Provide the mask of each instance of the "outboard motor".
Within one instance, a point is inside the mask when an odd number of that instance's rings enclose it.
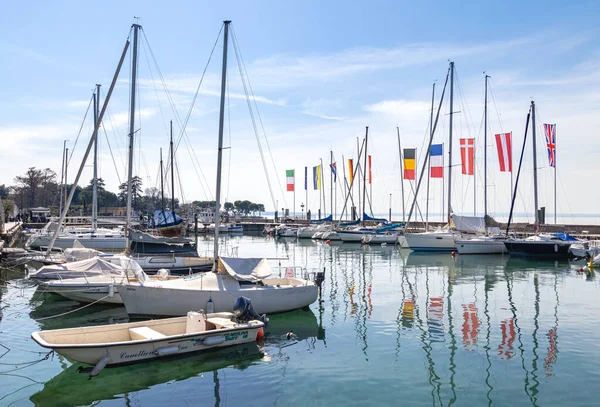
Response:
[[[321,288],[322,284],[325,280],[325,269],[322,271],[320,271],[316,273],[314,281],[315,283],[319,288],[319,289]]]
[[[246,322],[250,320],[255,319],[260,321],[266,324],[267,320],[266,315],[258,315],[252,306],[250,299],[242,296],[237,298],[234,304],[233,310],[234,314],[239,322]]]

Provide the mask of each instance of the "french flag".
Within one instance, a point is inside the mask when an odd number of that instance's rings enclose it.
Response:
[[[430,148],[430,178],[443,178],[443,144],[433,144]]]

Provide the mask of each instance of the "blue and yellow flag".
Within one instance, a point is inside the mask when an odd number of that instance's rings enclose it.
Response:
[[[313,181],[314,189],[316,190],[320,190],[321,188],[321,165],[313,167]]]

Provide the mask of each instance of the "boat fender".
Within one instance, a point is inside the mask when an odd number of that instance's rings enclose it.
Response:
[[[156,355],[160,357],[175,354],[179,352],[179,347],[175,345],[171,346],[162,347],[155,350],[156,354]]]
[[[264,331],[263,327],[262,327],[258,329],[257,334],[257,340],[263,339],[265,334],[264,335]]]
[[[89,376],[90,380],[93,377],[97,376],[104,368],[107,364],[110,358],[106,355],[100,359],[91,371],[90,371]]]
[[[115,293],[114,285],[110,284],[112,285],[109,285],[108,294],[109,298],[113,298]]]
[[[225,342],[225,337],[221,335],[217,335],[219,336],[212,336],[205,338],[202,342],[204,345],[209,346],[213,346],[221,344]]]
[[[214,304],[211,298],[210,297],[207,303],[206,312],[210,314],[210,313],[214,313]]]

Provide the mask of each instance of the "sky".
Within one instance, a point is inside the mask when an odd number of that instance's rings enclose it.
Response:
[[[557,123],[557,213],[562,214],[596,214],[600,190],[594,187],[600,164],[600,145],[596,142],[600,102],[600,49],[598,45],[600,5],[593,1],[419,2],[391,1],[350,2],[289,2],[105,1],[99,4],[73,1],[56,3],[38,2],[5,2],[0,19],[0,141],[0,184],[10,185],[30,167],[50,168],[60,174],[63,141],[72,152],[67,181],[73,182],[92,133],[91,114],[85,115],[95,84],[100,84],[103,101],[136,16],[142,28],[139,44],[134,173],[142,178],[144,188],[159,187],[160,147],[166,160],[169,144],[169,120],[173,120],[176,149],[176,196],[185,201],[215,199],[223,20],[232,20],[229,44],[223,163],[223,201],[248,200],[264,204],[267,210],[286,208],[298,214],[305,210],[330,212],[332,194],[339,214],[345,199],[341,181],[333,195],[330,189],[330,151],[341,175],[342,159],[357,158],[357,142],[369,127],[368,154],[372,155],[372,183],[367,190],[372,213],[402,212],[402,184],[407,213],[416,184],[401,180],[397,128],[404,148],[417,148],[417,176],[421,172],[431,111],[431,86],[436,82],[436,113],[450,60],[455,62],[452,197],[453,211],[463,215],[483,214],[483,183],[488,185],[488,212],[501,218],[510,210],[511,175],[500,172],[493,134],[513,131],[515,179],[530,101],[535,100],[539,200],[549,216],[554,213],[554,171],[548,165],[542,123]],[[128,54],[108,105],[99,140],[99,172],[110,191],[126,180],[131,58]],[[515,211],[533,214],[533,157],[530,138],[525,149]],[[460,175],[459,138],[476,138],[476,177]],[[325,203],[320,203],[318,191],[304,189],[304,167],[317,166],[322,158],[324,165]],[[444,144],[444,163],[448,165],[449,106],[447,89],[433,141]],[[430,181],[429,211],[441,219],[447,196],[440,180]],[[484,126],[484,71],[490,76],[488,98],[487,181],[483,180]],[[296,193],[286,192],[285,173],[289,169],[296,169]],[[79,184],[88,184],[92,176],[92,159],[86,162]],[[243,61],[245,86],[253,97],[247,100],[235,48]],[[422,212],[427,208],[424,181],[417,201]]]

